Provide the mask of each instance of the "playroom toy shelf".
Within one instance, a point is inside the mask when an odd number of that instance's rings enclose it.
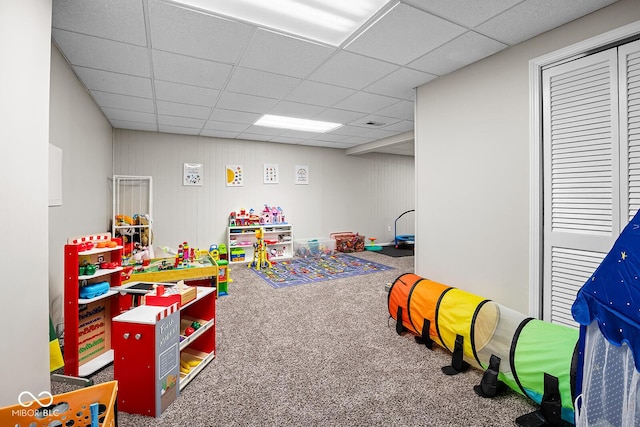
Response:
[[[64,374],[72,376],[85,377],[113,362],[114,355],[111,345],[111,317],[118,312],[118,292],[111,288],[121,285],[121,268],[122,247],[118,239],[113,241],[109,232],[75,238],[70,238],[64,248],[64,326],[65,334],[64,359],[65,363]],[[80,268],[90,264],[96,270],[91,274],[80,274]],[[98,289],[81,297],[81,289],[89,289],[93,287]],[[103,263],[113,264],[108,268],[98,268]]]
[[[269,259],[273,261],[288,259],[293,258],[293,228],[291,224],[264,224],[260,225],[240,226],[228,226],[228,239],[229,263],[231,264],[252,262],[254,252],[254,245],[257,241],[256,236],[256,230],[262,229]]]

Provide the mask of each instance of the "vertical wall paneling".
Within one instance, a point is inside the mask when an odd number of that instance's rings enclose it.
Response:
[[[338,231],[356,231],[368,236],[376,236],[381,243],[393,241],[393,220],[405,210],[414,208],[415,186],[414,161],[412,157],[371,153],[361,156],[347,156],[340,150],[296,145],[121,130],[114,130],[114,174],[152,176],[154,181],[154,227],[155,245],[174,247],[183,240],[202,248],[208,248],[210,244],[224,242],[229,212],[243,208],[261,210],[265,204],[282,207],[288,221],[294,225],[294,238],[328,237],[330,233]],[[202,187],[182,186],[182,172],[184,162],[203,163],[204,177]],[[244,169],[244,187],[227,187],[225,179],[226,165],[241,164]],[[262,175],[264,163],[279,164],[279,184],[264,184]],[[310,183],[306,185],[294,185],[294,169],[297,164],[310,165]],[[413,233],[413,219],[407,218],[403,234]]]

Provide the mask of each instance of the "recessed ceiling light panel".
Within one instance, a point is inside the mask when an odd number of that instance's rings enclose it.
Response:
[[[176,0],[175,2],[194,7],[199,9],[249,22],[269,28],[335,46],[339,46],[352,34],[381,9],[389,0],[235,0],[234,0]]]
[[[319,133],[327,132],[342,126],[342,124],[329,122],[310,120],[281,116],[271,115],[265,115],[253,124],[253,125],[268,127]]]

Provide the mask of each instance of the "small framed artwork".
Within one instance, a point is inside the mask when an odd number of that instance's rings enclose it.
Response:
[[[243,186],[243,180],[244,176],[243,165],[226,165],[226,186],[231,187],[239,187]]]
[[[194,163],[184,163],[183,168],[183,186],[203,186],[203,165]]]
[[[309,166],[307,165],[297,165],[295,166],[295,170],[294,183],[297,185],[308,185],[309,183]]]
[[[267,184],[275,184],[279,183],[279,169],[278,164],[264,164],[263,167],[264,173],[263,171],[264,183]]]

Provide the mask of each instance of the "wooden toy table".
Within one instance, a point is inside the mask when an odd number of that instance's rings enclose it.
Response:
[[[182,280],[187,281],[189,285],[208,286],[216,286],[216,281],[218,274],[218,266],[208,258],[202,262],[198,262],[190,263],[187,267],[175,268],[164,270],[161,269],[162,261],[172,264],[174,260],[170,258],[164,259],[152,259],[148,266],[144,267],[144,271],[140,272],[132,271],[129,279],[123,280],[122,284],[135,281],[150,282],[176,282]]]

